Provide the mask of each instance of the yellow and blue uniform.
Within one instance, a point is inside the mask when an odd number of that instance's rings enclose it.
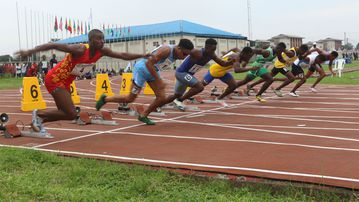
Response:
[[[215,79],[220,79],[221,81],[226,83],[229,79],[233,78],[231,74],[227,71],[233,68],[233,65],[232,65],[225,67],[222,66],[216,63],[212,65],[211,65],[209,69],[209,70],[204,77],[204,82],[208,84],[212,82]],[[230,56],[236,53],[232,51],[230,51],[230,52],[223,56],[221,60],[228,61]]]

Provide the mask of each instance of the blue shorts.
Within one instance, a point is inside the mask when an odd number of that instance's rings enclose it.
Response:
[[[204,77],[204,81],[206,84],[210,84],[214,79],[220,79],[222,82],[227,83],[228,80],[233,78],[232,74],[231,74],[227,72],[224,76],[220,77],[213,77],[210,73],[210,71],[208,71]]]
[[[175,77],[176,77],[175,92],[176,95],[183,95],[188,87],[192,87],[198,83],[199,81],[192,75],[186,72],[177,72],[176,70]]]
[[[143,88],[145,86],[145,82],[151,82],[155,81],[155,79],[151,74],[145,64],[147,60],[140,60],[134,65],[133,76],[133,82],[138,86]],[[156,73],[160,76],[159,72]]]

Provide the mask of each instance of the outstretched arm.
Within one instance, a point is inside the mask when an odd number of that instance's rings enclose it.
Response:
[[[123,52],[119,52],[111,50],[110,48],[104,47],[101,51],[104,56],[126,60],[132,60],[144,57],[146,57],[151,56],[148,54],[135,54]]]
[[[81,55],[84,53],[85,49],[85,47],[84,46],[79,44],[71,45],[66,44],[50,43],[45,43],[47,44],[40,45],[36,47],[33,49],[25,50],[21,50],[15,53],[15,54],[20,56],[23,57],[27,57],[37,52],[50,50],[53,49],[69,53],[73,54],[75,56]]]
[[[215,62],[221,66],[226,67],[232,65],[234,62],[234,60],[230,59],[227,61],[225,61],[219,58],[218,57],[215,53],[212,57],[212,58]]]
[[[242,51],[238,48],[236,47],[234,48],[233,48],[227,51],[223,51],[221,52],[223,57],[225,55],[232,51],[237,53]]]
[[[239,62],[235,62],[233,65],[234,71],[235,73],[239,73],[253,70],[257,70],[260,68],[257,66],[250,67],[244,66],[242,64],[242,68],[241,65]]]

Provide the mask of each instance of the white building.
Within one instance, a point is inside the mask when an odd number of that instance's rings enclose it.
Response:
[[[287,48],[295,47],[298,47],[302,45],[303,43],[303,39],[304,37],[297,36],[291,35],[280,34],[280,35],[272,37],[269,41],[274,45],[279,43],[282,42],[286,44]]]
[[[317,47],[322,49],[326,51],[335,51],[333,50],[337,51],[341,49],[340,48],[342,47],[342,40],[338,39],[331,38],[327,38],[322,40],[317,41]]]

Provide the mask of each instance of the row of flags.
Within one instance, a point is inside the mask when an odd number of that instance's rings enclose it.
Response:
[[[76,20],[66,19],[65,19],[63,23],[63,19],[61,16],[59,22],[57,16],[55,16],[54,30],[55,32],[62,31],[67,31],[71,34],[87,34],[91,29],[90,23],[88,22],[84,22],[77,20],[77,24],[76,25]],[[102,30],[106,36],[118,37],[126,35],[126,34],[129,35],[131,31],[131,27],[129,26],[122,26],[112,25],[110,28],[110,25],[107,25],[107,29],[105,24],[102,25]]]
[[[81,22],[78,20],[76,25],[76,20],[66,19],[65,18],[65,22],[63,22],[63,18],[61,17],[58,23],[58,19],[57,16],[55,16],[54,30],[56,33],[59,29],[61,31],[65,30],[69,32],[71,34],[87,34],[90,30],[91,28],[90,23],[86,22],[85,23]]]

